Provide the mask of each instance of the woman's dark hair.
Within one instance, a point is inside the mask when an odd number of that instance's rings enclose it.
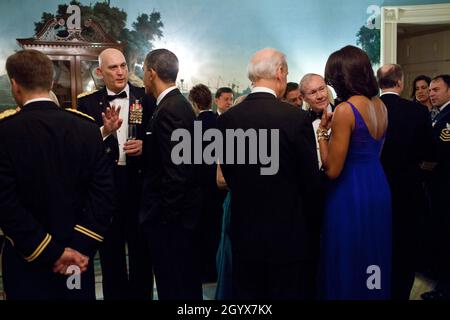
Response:
[[[411,98],[414,100],[416,100],[415,96],[416,88],[416,83],[421,80],[425,81],[428,85],[429,86],[431,82],[431,78],[425,75],[419,75],[413,80],[412,85],[412,91]]]
[[[189,99],[196,105],[199,110],[207,110],[211,108],[212,102],[212,94],[208,87],[202,84],[198,84],[191,89],[189,93]]]
[[[349,45],[331,54],[326,64],[325,71],[325,79],[326,83],[333,87],[338,97],[344,101],[354,95],[363,95],[370,99],[378,94],[379,90],[375,76],[368,56],[362,49]]]

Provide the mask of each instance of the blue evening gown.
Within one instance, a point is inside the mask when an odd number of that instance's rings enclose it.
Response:
[[[320,275],[319,292],[320,298],[328,300],[361,300],[390,299],[391,263],[391,205],[390,190],[379,158],[385,135],[376,141],[371,135],[361,115],[354,105],[348,102],[352,108],[355,118],[355,124],[343,170],[338,178],[331,183],[326,205],[324,221],[322,232],[322,247],[320,263]]]
[[[231,273],[232,265],[231,241],[229,237],[230,214],[231,214],[230,206],[231,196],[231,192],[228,192],[223,205],[223,210],[222,231],[220,243],[216,258],[216,264],[218,273],[218,277],[216,290],[215,297],[216,300],[227,300],[232,299]]]

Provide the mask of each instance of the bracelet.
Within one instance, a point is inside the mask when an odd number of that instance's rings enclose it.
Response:
[[[327,129],[324,129],[319,127],[316,132],[317,136],[317,140],[319,141],[324,140],[329,140],[330,136]]]

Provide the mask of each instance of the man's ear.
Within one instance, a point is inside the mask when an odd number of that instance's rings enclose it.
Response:
[[[19,85],[14,78],[11,78],[10,80],[12,91],[13,89],[16,93],[17,90],[19,90]]]
[[[15,79],[11,78],[10,80],[11,88],[11,92],[17,104],[20,106],[22,102],[21,101],[21,86],[17,83]]]
[[[281,80],[283,77],[283,66],[280,65],[277,69],[276,74],[276,76],[277,80]]]
[[[96,70],[96,74],[99,78],[103,78],[103,76],[102,71],[100,67],[97,67]]]
[[[157,74],[156,71],[152,68],[150,68],[149,71],[150,75],[150,79],[152,79],[152,80],[156,78]]]

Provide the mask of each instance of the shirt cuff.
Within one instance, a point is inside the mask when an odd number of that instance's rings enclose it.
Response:
[[[105,136],[103,136],[103,130],[104,126],[101,126],[100,129],[100,131],[104,142],[111,134],[109,134]]]

